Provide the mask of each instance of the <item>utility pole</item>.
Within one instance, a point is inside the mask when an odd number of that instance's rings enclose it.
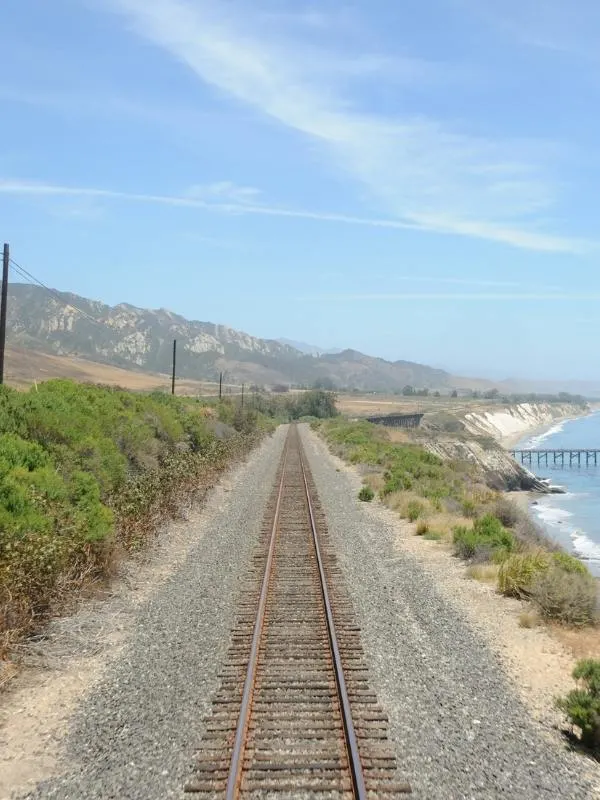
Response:
[[[223,373],[221,370],[219,377],[219,400],[223,399],[222,398],[222,387],[223,377]]]
[[[243,412],[244,404],[244,390],[245,384],[242,384],[241,401],[241,408]]]
[[[6,336],[7,304],[8,282],[10,258],[9,244],[5,243],[3,250],[3,271],[1,297],[0,310],[0,384],[4,383],[4,371],[5,349]]]
[[[176,369],[176,349],[177,341],[175,338],[173,341],[173,346],[172,369],[172,392],[171,390],[172,395],[175,395],[175,391]]]

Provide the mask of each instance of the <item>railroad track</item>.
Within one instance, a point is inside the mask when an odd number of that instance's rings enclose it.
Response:
[[[387,719],[368,684],[368,674],[352,606],[334,555],[296,427],[290,427],[275,485],[264,519],[261,540],[239,602],[238,615],[222,680],[197,758],[194,777],[184,789],[204,797],[249,798],[278,797],[342,798],[393,797],[411,792],[409,784],[398,780],[396,762],[388,741]]]

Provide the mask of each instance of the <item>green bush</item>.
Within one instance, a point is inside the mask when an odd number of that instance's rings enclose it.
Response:
[[[116,540],[126,548],[136,547],[155,532],[160,521],[176,513],[179,501],[223,468],[232,456],[252,442],[269,423],[252,408],[240,414],[232,407],[232,421],[237,418],[241,432],[224,442],[217,439],[210,426],[218,412],[199,401],[157,393],[146,395],[55,379],[25,393],[0,387],[0,658],[12,631],[25,630],[38,622],[57,599],[77,589],[86,580],[101,578],[108,568]]]
[[[561,622],[569,625],[580,626],[595,623],[597,616],[597,588],[595,579],[589,573],[573,572],[565,571],[562,567],[552,566],[536,578],[531,587],[531,597],[544,618]]]
[[[453,539],[455,554],[466,560],[490,560],[496,556],[503,557],[515,548],[515,539],[511,532],[505,529],[497,518],[488,514],[476,520],[472,530],[462,526],[455,527],[453,531]]]
[[[518,553],[510,555],[501,565],[498,577],[498,588],[501,593],[507,596],[519,598],[530,596],[532,584],[538,576],[550,567],[550,555],[542,550],[531,553]]]
[[[465,477],[475,469],[471,465],[445,462],[436,455],[415,444],[396,444],[390,442],[385,428],[366,422],[351,422],[340,417],[326,421],[320,426],[320,430],[334,451],[353,464],[366,464],[380,467],[385,481],[380,493],[383,499],[397,491],[410,490],[430,501],[433,507],[442,510],[442,501],[452,498],[462,502]]]
[[[572,691],[565,697],[556,699],[556,706],[567,715],[572,725],[579,727],[581,731],[581,742],[595,751],[600,751],[600,661],[593,659],[584,659],[579,661],[573,671],[573,678],[580,682],[580,686]]]
[[[461,510],[464,517],[471,518],[475,518],[477,514],[477,506],[475,502],[471,498],[467,498],[463,500],[461,506]]]
[[[589,571],[586,565],[579,559],[569,554],[560,551],[552,553],[552,558],[554,565],[569,573],[575,573],[583,575],[589,574]]]
[[[374,493],[373,489],[369,486],[364,485],[360,490],[358,494],[358,499],[365,502],[371,502],[374,497]]]
[[[412,500],[408,502],[406,509],[406,515],[408,519],[412,522],[414,522],[421,517],[425,513],[426,509],[424,505],[420,502],[416,500]]]

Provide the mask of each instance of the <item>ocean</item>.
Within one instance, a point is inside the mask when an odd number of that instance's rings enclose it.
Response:
[[[524,465],[540,477],[549,478],[552,484],[559,485],[567,490],[567,494],[542,496],[530,509],[548,534],[569,551],[584,559],[593,574],[600,577],[600,460],[598,466],[561,466],[550,463],[538,466],[534,457],[531,467]],[[546,431],[523,439],[517,446],[524,448],[600,448],[600,411],[589,416],[557,423]]]

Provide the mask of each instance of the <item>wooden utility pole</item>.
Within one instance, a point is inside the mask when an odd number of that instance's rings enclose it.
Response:
[[[223,372],[220,372],[219,381],[219,400],[223,399],[222,398],[222,388],[223,376]]]
[[[173,346],[172,369],[172,395],[175,395],[175,391],[176,369],[176,348],[177,342],[176,338],[173,342]]]
[[[241,408],[243,412],[244,404],[244,389],[245,385],[243,384],[242,383],[241,402]]]
[[[9,245],[5,242],[3,252],[3,265],[2,284],[0,310],[0,384],[4,383],[4,372],[5,350],[6,335],[7,305],[8,281],[10,260]]]

